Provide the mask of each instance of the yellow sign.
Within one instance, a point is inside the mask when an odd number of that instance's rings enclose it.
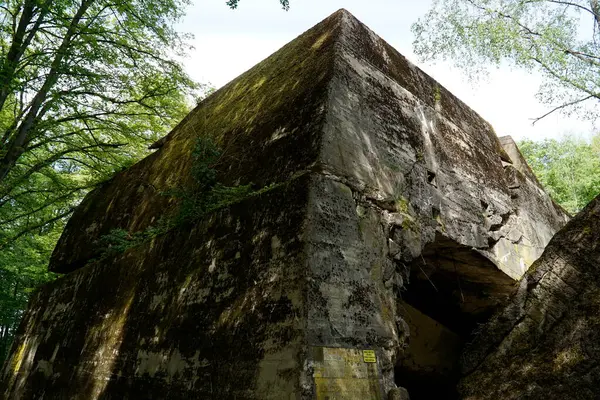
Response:
[[[344,348],[312,347],[313,374],[316,392],[316,400],[345,400],[349,399],[382,400],[379,370],[375,360],[375,353],[372,349],[370,357],[374,360],[368,363],[366,354],[370,351],[364,351],[360,349]]]
[[[363,361],[366,363],[376,363],[376,355],[374,350],[363,350]]]

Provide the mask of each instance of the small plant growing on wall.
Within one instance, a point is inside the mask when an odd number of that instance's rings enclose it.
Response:
[[[258,194],[270,189],[273,185],[264,188],[258,191],[253,191],[250,184],[246,185],[228,186],[224,185],[218,181],[217,171],[215,167],[222,155],[222,151],[212,139],[207,137],[199,137],[196,141],[192,154],[191,179],[188,185],[184,187],[179,187],[162,193],[166,196],[170,196],[180,200],[179,209],[173,216],[162,218],[156,226],[152,226],[143,231],[131,233],[123,229],[114,229],[108,234],[101,237],[97,242],[101,249],[100,254],[101,259],[124,252],[130,248],[137,246],[163,233],[176,226],[186,223],[191,223],[210,213],[219,209],[238,202],[254,194]]]

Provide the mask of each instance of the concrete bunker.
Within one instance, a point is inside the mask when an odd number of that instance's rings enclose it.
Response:
[[[17,335],[8,366],[0,375],[1,394],[10,399],[79,398],[91,387],[96,397],[178,399],[384,398],[400,386],[407,387],[412,399],[450,399],[456,386],[456,362],[469,333],[513,291],[513,281],[495,266],[518,279],[569,217],[546,195],[524,163],[515,173],[508,162],[521,155],[510,137],[500,143],[487,122],[348,13],[342,9],[207,98],[167,136],[158,150],[90,193],[72,216],[54,252],[49,270],[68,274],[35,293]],[[115,228],[142,233],[169,212],[176,212],[178,202],[163,195],[165,191],[189,185],[193,146],[199,136],[215,139],[227,152],[217,171],[223,185],[256,183],[259,190],[196,221],[189,221],[109,259],[97,260],[97,241]],[[115,335],[98,334],[95,321]],[[404,349],[406,332],[411,331],[410,347]],[[89,351],[89,339],[102,351]],[[396,270],[391,258],[404,261]],[[127,311],[127,321],[113,319]]]
[[[425,246],[421,255],[405,266],[410,276],[398,304],[398,311],[408,326],[410,333],[409,346],[398,360],[395,367],[395,383],[407,389],[413,400],[436,398],[452,399],[458,396],[456,386],[459,378],[458,363],[463,348],[478,325],[484,323],[510,296],[516,289],[515,281],[496,267],[494,263],[474,249],[460,244],[453,240],[437,233],[434,241]]]

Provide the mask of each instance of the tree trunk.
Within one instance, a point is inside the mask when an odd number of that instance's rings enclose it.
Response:
[[[26,0],[20,18],[17,29],[14,34],[10,48],[0,68],[0,109],[1,111],[10,92],[10,87],[13,80],[16,68],[25,49],[24,42],[27,27],[30,23],[34,15],[34,2],[30,0]]]
[[[48,75],[43,85],[33,99],[28,112],[26,116],[19,126],[16,133],[10,141],[5,155],[0,161],[0,183],[4,180],[19,158],[26,149],[24,148],[28,135],[37,122],[43,115],[39,114],[40,109],[50,90],[56,83],[60,74],[60,69],[64,59],[66,58],[70,44],[77,31],[77,28],[81,19],[94,0],[84,0],[75,14],[63,39],[61,44],[57,50]]]

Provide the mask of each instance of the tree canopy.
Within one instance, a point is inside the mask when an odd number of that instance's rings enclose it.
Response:
[[[104,0],[8,0],[0,8],[0,248],[22,236],[68,216],[83,193],[138,157],[146,143],[155,140],[184,115],[187,109],[185,96],[194,86],[174,57],[185,50],[185,38],[173,29],[173,25],[181,16],[186,0],[130,0],[115,2]]]
[[[577,213],[600,193],[600,134],[596,134],[590,141],[572,136],[566,136],[558,140],[554,139],[548,139],[541,141],[524,140],[519,143],[519,147],[524,156],[538,178],[553,199],[567,210],[573,214]]]
[[[183,15],[188,0],[6,0],[0,3],[0,361],[32,289],[53,276],[46,271],[47,261],[67,219],[77,204],[89,190],[147,154],[146,147],[170,130],[187,112],[192,99],[196,97],[198,86],[185,73],[179,58],[188,49],[187,36],[176,31],[174,25]]]
[[[600,95],[600,8],[598,0],[434,0],[431,10],[411,27],[415,35],[414,46],[415,53],[424,61],[449,60],[472,77],[492,66],[499,66],[504,63],[527,69],[537,69],[545,79],[538,93],[539,99],[550,107],[543,117],[558,110],[568,113],[578,113],[579,117],[594,119],[598,117],[598,102]]]

